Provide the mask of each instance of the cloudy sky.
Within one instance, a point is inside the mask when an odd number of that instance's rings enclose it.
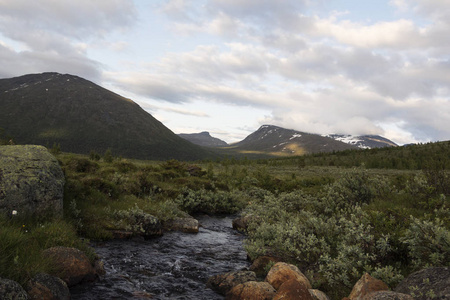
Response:
[[[450,139],[450,0],[134,0],[0,0],[0,78],[51,71],[81,76],[135,101],[177,134],[205,131],[228,142],[239,141],[265,123],[313,133],[380,134],[400,144]]]

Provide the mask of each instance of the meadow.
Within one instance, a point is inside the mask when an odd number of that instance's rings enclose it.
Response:
[[[53,246],[73,246],[86,252],[93,261],[96,255],[89,246],[89,240],[104,240],[113,238],[112,231],[133,229],[144,215],[152,215],[163,223],[172,219],[201,213],[212,214],[240,214],[249,218],[245,247],[251,260],[262,255],[270,255],[296,265],[309,277],[314,286],[333,297],[347,296],[354,284],[365,271],[394,287],[405,275],[428,266],[448,266],[450,261],[450,142],[384,149],[358,150],[286,158],[268,159],[227,158],[197,162],[132,160],[116,157],[109,151],[103,154],[92,152],[89,156],[60,152],[56,146],[51,149],[59,161],[66,176],[64,203],[64,218],[60,220],[21,219],[20,215],[0,219],[0,277],[13,279],[23,284],[35,274],[52,268],[51,262],[41,259],[40,250]]]

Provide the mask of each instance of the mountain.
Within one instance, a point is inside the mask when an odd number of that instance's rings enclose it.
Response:
[[[55,143],[59,143],[62,151],[87,154],[92,150],[103,154],[107,149],[111,149],[113,155],[133,158],[163,160],[168,159],[191,160],[200,159],[214,155],[210,152],[179,137],[134,102],[99,86],[87,80],[73,75],[53,73],[33,74],[7,79],[0,79],[0,127],[19,144],[38,144],[51,147]]]
[[[379,148],[386,147],[394,147],[399,146],[390,140],[380,136],[376,135],[367,135],[357,136],[337,134],[331,134],[329,135],[324,135],[339,141],[356,146],[363,149]]]
[[[277,126],[269,125],[263,125],[256,131],[248,136],[243,140],[237,143],[230,145],[230,149],[237,152],[244,153],[264,153],[274,155],[300,155],[309,153],[326,152],[338,151],[357,148],[356,146],[341,142],[329,137],[325,137],[317,134],[312,134],[289,129],[285,129]]]
[[[205,132],[198,133],[186,134],[182,133],[177,135],[180,137],[187,140],[192,143],[198,145],[205,147],[221,147],[228,146],[228,144],[224,141],[217,138],[211,136],[210,133],[205,131]]]

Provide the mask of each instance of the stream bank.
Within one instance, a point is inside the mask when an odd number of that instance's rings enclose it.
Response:
[[[179,232],[169,232],[158,238],[147,240],[140,239],[122,240],[114,240],[93,244],[94,248],[105,264],[106,275],[94,283],[77,286],[71,289],[72,300],[116,299],[224,299],[224,297],[205,287],[207,280],[211,276],[248,267],[247,255],[243,247],[243,235],[232,229],[233,216],[211,216],[203,215],[197,217],[201,226],[197,234],[190,234]]]

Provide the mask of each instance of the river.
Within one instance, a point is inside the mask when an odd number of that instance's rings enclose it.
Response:
[[[197,234],[174,232],[165,233],[162,237],[148,240],[139,239],[123,240],[113,240],[93,245],[97,253],[102,259],[105,265],[106,275],[94,283],[80,285],[71,289],[72,300],[115,299],[223,299],[225,298],[205,286],[209,276],[249,267],[249,263],[243,247],[243,235],[232,229],[232,216],[214,217],[204,215],[197,218],[201,226]]]

